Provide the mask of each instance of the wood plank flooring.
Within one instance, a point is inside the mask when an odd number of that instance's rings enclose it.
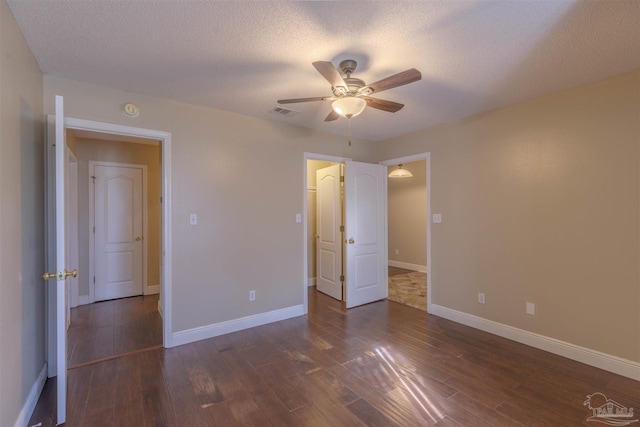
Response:
[[[592,412],[583,404],[588,394],[599,392],[627,407],[640,408],[640,383],[623,377],[489,334],[386,300],[347,310],[336,300],[317,292],[310,292],[308,315],[169,349],[156,349],[70,370],[69,379],[68,426],[471,426],[592,426],[600,424],[586,421]],[[44,427],[52,425],[53,404],[50,380],[29,425],[43,422]]]
[[[115,356],[150,347],[162,345],[162,319],[157,311],[159,295],[148,295],[100,302],[92,304],[80,306],[71,310],[71,325],[68,331],[68,366],[72,367],[101,359]]]

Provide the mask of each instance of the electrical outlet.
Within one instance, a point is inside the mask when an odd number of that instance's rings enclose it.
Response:
[[[399,249],[395,249],[395,255],[399,255]]]
[[[249,300],[251,301],[255,301],[256,297],[256,292],[255,290],[251,290],[249,293]]]
[[[531,303],[527,302],[526,305],[526,314],[531,315],[535,315],[535,303]]]
[[[478,293],[478,303],[483,304],[485,304],[485,294],[483,293]]]

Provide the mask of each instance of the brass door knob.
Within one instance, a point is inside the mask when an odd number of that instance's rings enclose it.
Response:
[[[137,241],[141,241],[143,239],[139,236],[138,236],[134,239]]]
[[[353,238],[350,238],[348,241],[349,244],[354,244],[355,242]]]
[[[68,276],[77,277],[78,272],[76,268],[75,270],[69,271],[65,269],[65,271],[63,272],[58,273],[60,274],[53,272],[54,273],[45,272],[42,276],[44,280],[56,279],[59,280],[65,280]]]

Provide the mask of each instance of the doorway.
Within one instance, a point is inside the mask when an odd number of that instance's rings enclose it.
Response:
[[[324,292],[337,299],[343,300],[345,308],[349,308],[386,298],[388,293],[386,220],[387,216],[387,182],[386,167],[376,164],[358,162],[327,156],[305,153],[304,160],[304,193],[306,202],[304,206],[304,294],[305,313],[308,305],[308,284],[319,284],[319,279],[328,278],[339,283]],[[321,200],[318,206],[331,207],[320,221],[319,226],[313,229],[314,220],[309,218],[310,206],[314,203],[308,196],[314,193],[314,187],[307,184],[316,180],[316,191],[322,188],[318,186],[318,177],[327,179],[328,201]],[[327,165],[313,164],[313,160],[317,161],[330,162],[328,167],[318,168]],[[331,248],[318,244],[318,240],[331,243]],[[328,237],[322,236],[322,232],[329,228]],[[322,173],[310,177],[315,169]],[[324,255],[330,262],[325,263]],[[340,208],[344,199],[344,209]],[[315,245],[315,257],[313,253],[313,245]],[[324,198],[316,194],[318,199]],[[325,221],[329,216],[331,220]],[[313,270],[314,260],[316,265]],[[343,169],[344,174],[339,173]]]
[[[344,245],[343,240],[344,220],[343,203],[344,205],[343,164],[316,160],[307,160],[307,195],[309,238],[308,244],[309,252],[309,280],[316,285],[316,290],[340,301],[344,300],[343,289],[343,272],[344,268],[343,259]]]
[[[172,257],[171,242],[171,173],[171,134],[167,132],[66,117],[64,121],[65,133],[72,135],[66,144],[75,148],[75,135],[86,136],[83,132],[95,135],[97,133],[113,141],[125,141],[129,138],[137,138],[151,140],[159,147],[160,156],[157,160],[160,178],[160,189],[156,199],[158,203],[160,230],[158,234],[159,246],[156,293],[159,292],[155,306],[161,317],[161,344],[166,348],[172,347],[171,320],[172,316],[171,303],[171,261]],[[56,297],[55,292],[48,292],[46,309],[47,327],[47,357],[49,369],[48,376],[55,376],[57,371],[56,338]],[[79,285],[70,288],[71,292],[70,300],[73,306],[87,304],[93,300],[84,292],[80,296]],[[48,254],[49,265],[55,265],[55,240],[50,234],[48,238],[49,245]],[[55,136],[48,128],[48,150],[55,144],[50,141]],[[85,269],[86,278],[84,285],[89,290],[88,283],[91,281]],[[85,251],[79,251],[79,257],[89,257]],[[56,229],[50,222],[47,230]],[[49,116],[48,123],[53,123],[53,116]],[[87,182],[87,179],[78,181],[80,185]],[[50,215],[48,220],[53,222],[55,217]],[[49,155],[49,164],[53,161],[53,156]],[[48,191],[51,199],[51,187]],[[46,170],[51,171],[50,164]]]
[[[428,312],[431,291],[430,278],[430,216],[429,167],[430,161],[429,152],[417,155],[393,159],[379,163],[387,166],[389,174],[401,166],[404,170],[410,172],[411,176],[400,178],[389,178],[388,230],[389,252],[389,300],[413,307]]]
[[[339,177],[342,175],[343,159],[332,158],[321,156],[314,158],[310,157],[305,160],[306,172],[305,192],[306,208],[305,217],[307,226],[306,231],[306,284],[314,290],[318,290],[340,301],[344,299],[342,284],[340,277],[343,271],[342,254],[342,234],[339,227],[343,225],[342,218],[342,187]],[[323,209],[333,213],[325,217],[323,222],[322,214],[318,217],[318,212]],[[322,187],[320,190],[321,198],[324,190],[324,197],[318,201],[318,183]],[[325,228],[323,233],[317,228]]]
[[[67,139],[79,159],[78,187],[80,200],[77,224],[81,253],[78,265],[80,283],[79,302],[72,309],[67,345],[68,364],[70,368],[148,348],[162,346],[162,320],[158,312],[160,285],[160,251],[161,231],[160,202],[162,183],[160,141],[136,137],[126,137],[105,133],[81,130],[66,129]]]

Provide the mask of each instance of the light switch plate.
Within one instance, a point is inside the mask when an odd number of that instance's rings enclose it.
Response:
[[[189,220],[189,224],[193,226],[193,225],[197,225],[197,214],[193,213],[194,214],[190,214]]]
[[[433,223],[440,223],[442,222],[442,218],[441,214],[433,214]]]
[[[301,213],[296,213],[296,223],[300,223],[302,222],[302,218]]]

